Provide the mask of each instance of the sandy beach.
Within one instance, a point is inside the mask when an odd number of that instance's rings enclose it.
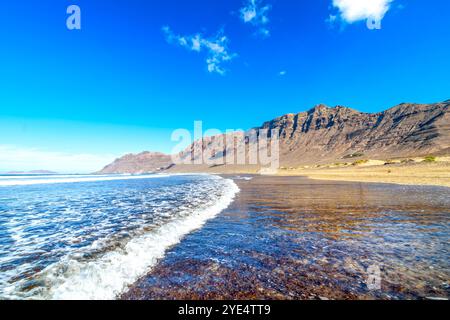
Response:
[[[407,185],[429,185],[450,187],[450,161],[443,161],[428,163],[424,162],[408,163],[407,164],[397,163],[387,164],[383,161],[370,161],[366,164],[360,165],[326,165],[313,168],[309,167],[295,168],[280,170],[279,175],[284,176],[305,176],[313,179],[326,180],[364,182],[385,183],[389,183]]]
[[[371,160],[361,159],[343,160],[330,164],[315,164],[291,167],[282,167],[276,172],[272,172],[268,171],[265,175],[280,176],[291,176],[306,177],[317,180],[383,183],[406,185],[439,186],[450,187],[450,157],[446,156],[440,157],[431,157],[432,161],[425,161],[426,157],[412,158],[405,158],[393,160]],[[216,166],[196,165],[183,165],[168,170],[169,173],[203,173],[233,175],[242,174],[257,175],[261,174],[261,167],[248,165],[241,166],[237,165]]]

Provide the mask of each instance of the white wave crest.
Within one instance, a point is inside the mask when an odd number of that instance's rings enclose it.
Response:
[[[41,275],[49,285],[49,290],[37,299],[72,300],[113,300],[130,285],[147,272],[165,255],[166,250],[180,242],[184,236],[200,228],[209,220],[228,207],[239,190],[238,186],[231,180],[219,178],[224,180],[224,194],[213,204],[207,208],[195,211],[190,215],[170,222],[153,231],[130,240],[124,248],[106,253],[97,260],[86,262],[81,262],[68,258],[44,270]],[[64,270],[63,275],[60,270]]]
[[[146,179],[167,177],[172,175],[166,174],[154,174],[152,175],[138,175],[134,176],[128,175],[104,176],[97,175],[95,176],[67,176],[53,177],[55,176],[47,177],[43,177],[23,178],[19,179],[16,177],[8,177],[8,179],[0,179],[0,187],[11,186],[22,186],[44,184],[72,183],[89,182],[111,181],[122,180],[129,180]]]

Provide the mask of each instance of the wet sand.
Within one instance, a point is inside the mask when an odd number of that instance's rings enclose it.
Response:
[[[217,217],[209,222],[201,229],[189,235],[178,245],[170,249],[156,267],[129,288],[120,299],[371,299],[409,299],[450,298],[450,189],[443,187],[426,187],[310,180],[299,177],[272,177],[254,176],[252,180],[235,179],[241,190],[234,203]],[[380,287],[370,287],[371,272],[380,270]]]

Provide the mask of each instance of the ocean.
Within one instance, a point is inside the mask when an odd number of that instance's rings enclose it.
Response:
[[[298,177],[182,175],[160,174],[156,175],[62,175],[0,176],[0,299],[90,299],[94,300],[133,299],[241,299],[246,300],[265,299],[450,299],[450,189],[444,187],[410,186],[370,183],[319,181]]]
[[[114,299],[163,258],[167,249],[177,244],[189,233],[200,228],[209,220],[229,206],[240,189],[233,181],[218,176],[200,175],[112,175],[106,176],[78,175],[4,175],[0,177],[0,299]]]
[[[233,177],[240,190],[232,204],[198,230],[189,234],[178,244],[170,248],[160,262],[126,290],[120,299],[143,300],[170,300],[174,299],[193,300],[314,300],[318,299],[343,300],[450,299],[450,189],[443,187],[416,186],[312,180],[300,177],[252,176],[250,180]]]

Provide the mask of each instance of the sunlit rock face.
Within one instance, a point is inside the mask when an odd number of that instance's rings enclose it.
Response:
[[[331,108],[324,105],[319,105],[308,111],[295,114],[288,114],[265,123],[254,130],[266,129],[270,132],[278,132],[279,138],[279,157],[281,166],[288,166],[329,163],[348,158],[367,158],[384,160],[399,157],[422,156],[433,154],[446,154],[450,152],[450,115],[449,110],[450,100],[441,103],[429,104],[401,104],[383,112],[370,114],[361,112],[342,106]],[[100,173],[143,173],[159,171],[170,169],[181,172],[197,171],[203,167],[193,166],[178,166],[173,163],[173,157],[159,153],[146,152],[136,155],[127,155],[117,160],[103,169]],[[203,150],[215,140],[227,141],[226,136],[216,136],[193,142],[191,146],[177,156],[182,159],[195,159],[194,150]],[[213,167],[215,171],[228,173],[245,169],[245,165],[238,168],[225,165],[218,167]],[[219,164],[221,157],[225,157],[229,148],[225,141],[222,152],[217,150],[214,155]],[[247,139],[246,152],[248,153],[249,148]],[[209,169],[207,165],[204,170]]]

